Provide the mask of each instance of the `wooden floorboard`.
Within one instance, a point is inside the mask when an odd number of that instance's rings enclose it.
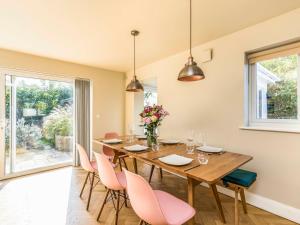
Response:
[[[0,183],[1,188],[0,191],[0,225],[7,225],[103,225],[113,225],[115,216],[112,204],[109,204],[105,207],[99,223],[96,219],[100,206],[105,196],[105,188],[100,184],[95,187],[92,197],[89,211],[85,210],[87,199],[87,188],[83,195],[82,199],[79,198],[80,189],[86,175],[82,169],[69,167],[29,176],[9,180]],[[198,185],[195,192],[196,197],[195,206],[197,211],[196,218],[197,224],[210,225],[219,225],[223,224],[219,219],[213,197],[211,191],[206,188]],[[240,205],[241,225],[293,225],[297,224],[252,206],[248,204],[248,215],[243,214],[242,205]],[[166,191],[186,201],[186,180],[164,172],[164,176],[163,180],[160,179],[159,170],[155,169],[152,180],[152,184],[153,188]],[[119,220],[119,225],[138,225],[139,219],[132,209],[123,207],[120,213]],[[234,200],[220,193],[220,197],[223,205],[226,220],[228,225],[232,225],[234,220]],[[141,175],[147,178],[150,172],[150,166],[139,163],[139,171]],[[128,165],[131,165],[131,159],[127,159]]]

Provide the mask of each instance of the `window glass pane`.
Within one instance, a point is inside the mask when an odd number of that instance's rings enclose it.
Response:
[[[157,93],[154,91],[145,91],[144,94],[144,106],[148,106],[148,105],[152,106],[153,105],[157,105]]]
[[[281,57],[276,58],[258,62],[256,64],[256,119],[298,119],[297,94],[298,65],[298,54]]]

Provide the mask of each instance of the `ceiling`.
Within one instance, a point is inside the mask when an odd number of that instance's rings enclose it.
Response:
[[[132,67],[132,39],[129,30],[138,29],[141,33],[137,38],[137,65],[141,66],[184,50],[188,48],[188,0],[84,0],[0,0],[0,48],[10,49],[27,53],[88,65],[119,71],[129,71]],[[200,44],[284,13],[300,6],[300,0],[193,0],[193,45]]]

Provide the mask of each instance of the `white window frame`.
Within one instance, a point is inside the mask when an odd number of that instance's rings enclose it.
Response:
[[[297,91],[297,114],[298,112],[297,119],[257,119],[257,85],[256,62],[250,62],[254,57],[248,56],[247,84],[246,91],[246,98],[248,102],[246,110],[246,122],[245,126],[251,128],[256,128],[266,130],[270,129],[271,130],[277,129],[280,130],[300,130],[300,53],[299,48],[293,49],[294,53],[288,47],[291,45],[288,45],[286,49],[285,46],[283,46],[265,51],[254,53],[255,57],[260,58],[255,61],[261,61],[264,59],[259,59],[265,57],[269,59],[280,57],[281,51],[285,50],[282,55],[290,55],[295,54],[295,50],[298,55],[298,68]],[[265,52],[268,53],[267,57]],[[292,44],[293,47],[296,44]]]

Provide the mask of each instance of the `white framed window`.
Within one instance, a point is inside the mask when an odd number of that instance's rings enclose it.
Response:
[[[273,129],[300,129],[300,42],[287,45],[247,55],[248,63],[248,91],[247,126],[252,127],[261,127]]]

